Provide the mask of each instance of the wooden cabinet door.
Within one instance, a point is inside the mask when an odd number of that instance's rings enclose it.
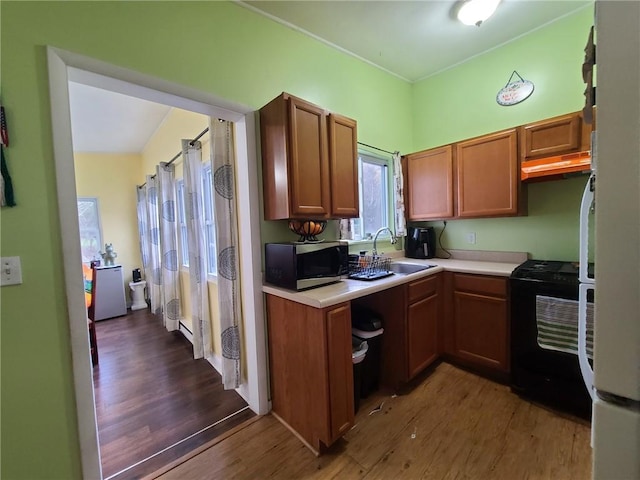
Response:
[[[505,298],[501,298],[474,293],[455,291],[454,298],[455,354],[460,358],[481,366],[504,372],[509,372],[508,355],[507,302]]]
[[[357,159],[357,125],[356,121],[337,114],[330,114],[328,118],[329,130],[329,157],[331,185],[331,218],[357,218],[359,214],[359,189]]]
[[[517,144],[517,133],[515,129],[481,137],[456,144],[456,157],[458,216],[463,217],[504,216],[518,214],[519,202],[519,166]]]
[[[452,147],[449,145],[444,147],[416,153],[406,156],[407,195],[406,196],[408,207],[407,215],[409,220],[421,220],[447,218],[454,216],[453,197],[453,162]]]
[[[329,378],[330,439],[329,444],[341,436],[354,424],[354,402],[353,379],[351,321],[350,303],[347,303],[326,312],[327,344],[327,351]]]
[[[407,313],[408,375],[409,378],[413,378],[438,358],[438,332],[437,328],[438,318],[438,295],[436,294],[409,305]]]
[[[523,159],[533,158],[565,154],[579,151],[582,146],[582,118],[581,113],[578,112],[567,115],[565,115],[522,126],[523,146]]]
[[[330,195],[329,168],[327,146],[326,115],[324,110],[310,103],[295,97],[289,97],[289,134],[290,148],[289,169],[290,173],[289,184],[291,208],[291,218],[325,218],[329,216],[330,208]]]

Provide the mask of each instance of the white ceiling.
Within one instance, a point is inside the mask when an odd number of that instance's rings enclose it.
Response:
[[[251,1],[236,3],[318,39],[408,81],[416,81],[461,63],[587,6],[593,4],[593,0],[502,0],[494,15],[479,27],[463,25],[454,18],[460,0],[425,0],[421,1],[389,0],[338,1],[320,0]],[[140,153],[149,139],[169,112],[169,107],[70,81],[69,86],[74,151],[116,153]]]
[[[74,82],[69,82],[69,90],[73,145],[74,151],[81,152],[120,153],[140,153],[150,138],[170,111],[171,107],[129,96]]]

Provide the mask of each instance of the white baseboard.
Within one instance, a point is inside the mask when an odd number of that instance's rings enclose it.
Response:
[[[222,357],[214,353],[206,359],[221,376],[222,374]],[[249,391],[246,384],[242,384],[239,388],[235,389],[238,394],[249,404]],[[180,321],[179,327],[179,331],[193,344],[193,336],[191,332]]]
[[[208,357],[207,358],[208,361],[220,375],[222,375],[222,358],[218,355],[215,353]]]
[[[193,334],[186,328],[182,322],[179,322],[179,330],[193,345]]]

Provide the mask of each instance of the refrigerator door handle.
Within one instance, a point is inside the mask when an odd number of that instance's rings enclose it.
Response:
[[[589,277],[588,270],[588,250],[589,228],[589,220],[590,210],[594,200],[594,186],[595,176],[592,174],[586,184],[581,203],[580,212],[580,232],[579,255],[579,281],[583,283],[594,283],[596,278]]]
[[[593,375],[593,371],[589,362],[587,354],[586,342],[587,338],[587,294],[588,290],[594,290],[595,285],[583,283],[579,285],[578,325],[578,352],[579,364],[583,379],[591,398],[594,399]]]

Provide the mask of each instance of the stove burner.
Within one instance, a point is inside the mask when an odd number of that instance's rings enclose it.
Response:
[[[578,267],[576,263],[570,262],[554,261],[528,260],[512,271],[511,278],[518,279],[539,281],[544,282],[570,284],[578,284]]]

